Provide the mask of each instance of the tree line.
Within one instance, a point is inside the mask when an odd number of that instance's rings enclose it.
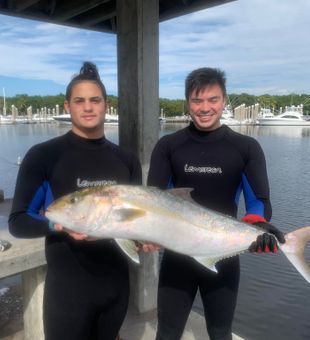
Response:
[[[283,110],[286,106],[288,106],[304,104],[304,114],[310,114],[310,94],[271,95],[266,94],[258,96],[243,93],[241,94],[229,94],[227,101],[233,109],[234,108],[242,104],[249,106],[259,103],[262,108],[269,108],[276,112],[280,111],[281,106]],[[15,97],[6,97],[6,109],[9,113],[12,105],[16,106],[20,114],[25,114],[27,108],[31,105],[34,113],[44,107],[52,109],[58,104],[61,112],[63,112],[63,104],[65,100],[65,95],[60,93],[60,94],[52,96],[30,96],[26,94],[17,94]],[[182,99],[174,99],[160,98],[158,114],[166,117],[177,116],[187,114],[187,108],[186,101]],[[118,98],[112,95],[108,95],[108,101],[110,106],[117,109],[118,103]],[[2,111],[3,105],[3,98],[0,99],[0,111]]]

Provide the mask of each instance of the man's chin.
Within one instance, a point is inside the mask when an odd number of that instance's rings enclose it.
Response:
[[[217,129],[219,126],[220,128],[220,122],[218,125],[217,122],[207,121],[194,121],[194,124],[197,129],[203,131],[211,131]]]

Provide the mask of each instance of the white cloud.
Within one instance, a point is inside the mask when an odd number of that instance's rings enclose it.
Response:
[[[281,0],[281,4],[275,0],[240,0],[222,6],[216,7],[178,18],[162,24],[161,29],[161,58],[160,69],[163,74],[170,72],[172,79],[183,78],[190,70],[203,66],[220,67],[226,71],[228,80],[228,87],[230,91],[237,92],[244,91],[258,94],[267,92],[278,93],[285,91],[310,92],[308,81],[310,74],[310,62],[308,57],[310,50],[310,38],[308,33],[310,5],[310,1],[304,0],[298,0],[293,3],[288,0]]]
[[[51,80],[60,84],[66,84],[73,74],[76,73],[84,60],[91,60],[98,63],[100,70],[105,69],[105,77],[115,77],[116,72],[115,59],[116,50],[114,37],[110,35],[104,35],[94,32],[90,38],[87,31],[78,29],[50,24],[44,24],[32,21],[17,19],[1,16],[1,23],[5,23],[0,28],[0,36],[1,40],[0,49],[0,53],[3,57],[0,67],[0,74],[3,76],[31,79]],[[102,63],[106,67],[101,67]]]
[[[239,0],[164,22],[160,24],[160,97],[184,98],[184,79],[191,70],[203,66],[220,67],[226,71],[228,92],[245,92],[257,94],[266,93],[310,93],[310,37],[308,32],[310,7],[310,0],[250,0]],[[4,76],[28,79],[50,80],[63,85],[67,84],[72,75],[77,72],[83,60],[91,60],[96,62],[109,92],[117,92],[116,36],[108,34],[103,34],[84,30],[8,17],[0,15],[0,56],[1,54],[0,76]]]

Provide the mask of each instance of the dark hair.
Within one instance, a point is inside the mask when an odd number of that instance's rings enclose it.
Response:
[[[193,91],[199,92],[204,89],[208,86],[217,84],[221,87],[224,97],[226,97],[226,79],[225,74],[222,70],[215,68],[200,68],[191,72],[187,77],[185,81],[185,95],[187,102],[189,99],[189,97]]]
[[[73,87],[77,84],[83,81],[91,81],[96,83],[100,88],[101,89],[104,100],[106,100],[107,96],[105,87],[102,82],[99,75],[98,70],[95,64],[91,62],[85,61],[82,66],[79,73],[72,78],[66,89],[66,100],[70,100],[72,92]]]

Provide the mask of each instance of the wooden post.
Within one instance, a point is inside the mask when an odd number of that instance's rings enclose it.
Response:
[[[159,135],[159,44],[158,40],[159,8],[158,0],[117,0],[117,41],[118,57],[119,127],[119,140],[121,146],[134,152],[139,158],[142,164],[144,179],[145,183],[151,153]],[[158,253],[142,255],[140,267],[131,266],[131,292],[134,299],[134,303],[141,313],[156,307],[157,286],[158,278]]]

